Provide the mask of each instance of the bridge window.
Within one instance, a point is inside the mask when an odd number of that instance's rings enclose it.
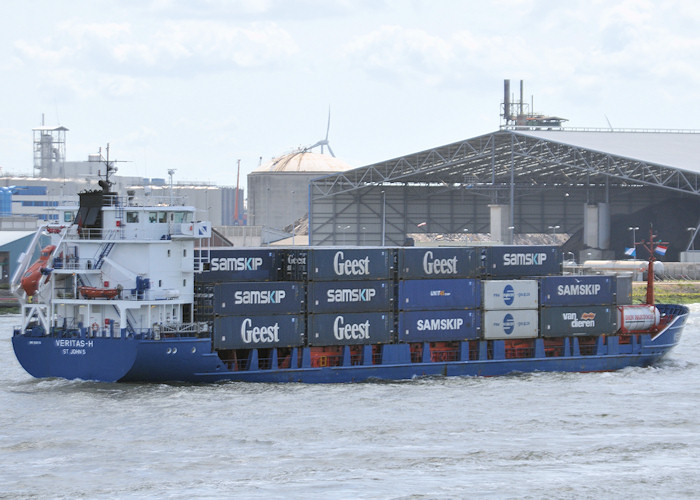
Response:
[[[138,223],[139,221],[139,213],[137,212],[127,212],[126,215],[126,222],[129,223]]]

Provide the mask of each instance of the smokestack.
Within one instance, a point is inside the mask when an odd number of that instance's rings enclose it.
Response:
[[[523,80],[520,80],[520,94],[519,111],[519,115],[522,116],[524,115],[523,92]]]
[[[504,118],[507,124],[511,120],[510,111],[510,80],[505,78],[504,83]]]

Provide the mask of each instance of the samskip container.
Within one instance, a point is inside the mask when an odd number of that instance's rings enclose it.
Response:
[[[473,279],[417,279],[400,281],[398,293],[399,301],[399,310],[428,310],[451,309],[466,309],[479,307],[481,299],[480,295],[480,281]]]
[[[282,263],[282,250],[271,250],[236,248],[226,248],[228,249],[195,250],[195,258],[203,259],[203,272],[195,274],[195,282],[202,282],[262,281],[276,281],[280,279],[280,275]]]
[[[480,256],[484,269],[484,276],[497,278],[502,277],[525,277],[555,275],[561,273],[562,263],[562,255],[561,248],[557,246],[518,246],[497,246],[485,247],[480,250]]]
[[[372,313],[308,314],[308,343],[315,346],[332,345],[342,345],[388,343],[392,340],[394,319],[392,313],[381,313],[376,312]]]
[[[529,309],[536,309],[538,306],[538,282],[535,280],[484,280],[482,283],[483,295],[483,310]]]
[[[586,276],[578,275],[560,276],[544,277],[540,279],[540,301],[543,306],[602,305],[613,305],[615,301],[616,281],[615,276],[597,275]]]
[[[218,315],[297,314],[304,312],[304,284],[293,282],[232,282],[230,283],[218,283],[213,286],[214,313]]]
[[[543,307],[540,312],[540,323],[541,337],[560,337],[574,335],[598,335],[615,333],[617,329],[617,308],[613,306],[563,306],[559,307]]]
[[[367,280],[369,281],[326,281],[308,282],[308,311],[312,313],[352,312],[389,311],[393,308],[394,288],[391,281]]]
[[[311,263],[309,270],[309,281],[344,280],[382,280],[391,279],[394,268],[394,250],[383,248],[368,248],[357,247],[340,249],[334,248],[328,248],[314,249],[310,251]]]
[[[442,247],[436,248],[411,247],[399,249],[399,279],[429,279],[452,278],[473,278],[479,276],[478,267],[477,250],[472,247]]]
[[[302,346],[304,341],[304,315],[270,315],[268,316],[223,316],[214,318],[214,349],[242,349]]]
[[[482,319],[482,334],[484,339],[534,338],[538,336],[538,310],[518,310],[484,311]]]
[[[479,339],[481,314],[479,310],[463,310],[433,311],[427,310],[425,311],[412,311],[400,312],[398,316],[399,342],[443,341]]]

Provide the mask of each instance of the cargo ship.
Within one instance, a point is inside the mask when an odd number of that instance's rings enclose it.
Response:
[[[18,362],[31,376],[116,382],[358,382],[376,379],[395,380],[426,376],[491,376],[534,371],[595,372],[654,364],[677,344],[689,313],[685,306],[668,304],[631,305],[631,282],[609,275],[562,275],[562,249],[552,246],[211,248],[211,225],[195,219],[195,209],[171,197],[140,201],[111,192],[107,177],[99,189],[81,193],[78,206],[58,207],[59,221],[39,227],[13,278],[11,287],[21,303],[21,324],[15,327],[12,342]]]

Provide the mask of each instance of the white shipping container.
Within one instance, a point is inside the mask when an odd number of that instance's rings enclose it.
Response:
[[[528,338],[534,338],[538,337],[539,323],[539,312],[535,309],[530,310],[517,310],[485,311],[482,318],[482,324],[483,338],[488,340],[495,339]]]
[[[538,280],[486,280],[482,282],[483,298],[483,306],[484,310],[510,310],[537,309],[539,304]]]

